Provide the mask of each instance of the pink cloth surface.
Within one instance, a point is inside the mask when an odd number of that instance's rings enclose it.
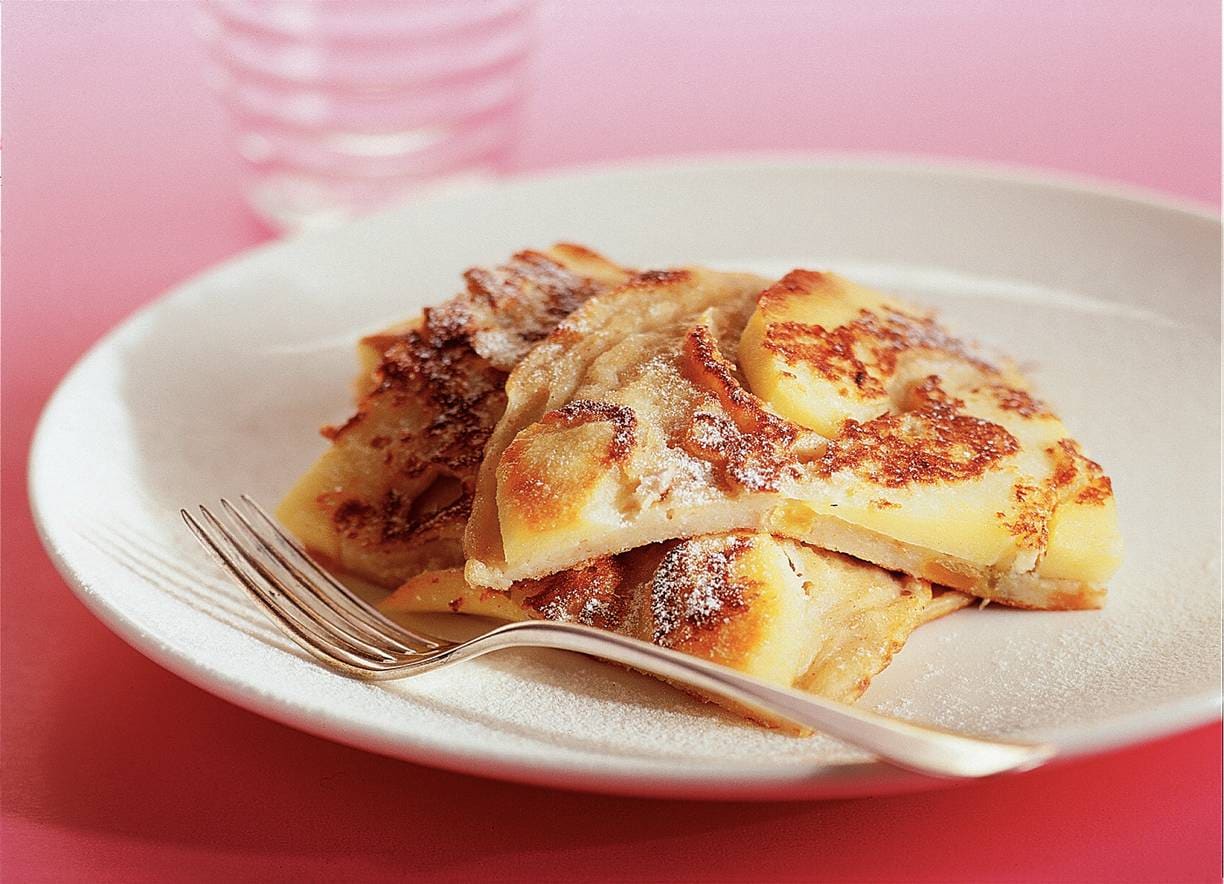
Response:
[[[370,755],[297,732],[231,706],[161,670],[93,620],[59,578],[37,541],[25,494],[26,453],[37,414],[65,370],[108,328],[176,282],[269,237],[241,203],[226,122],[207,91],[185,4],[9,4],[4,9],[3,490],[2,865],[4,880],[607,880],[1216,881],[1220,876],[1220,726],[1211,726],[1154,743],[1017,777],[901,797],[783,804],[665,802],[558,792],[445,773]],[[661,1],[545,5],[532,96],[515,167],[527,169],[651,154],[759,148],[902,152],[1036,165],[1138,184],[1214,205],[1219,199],[1219,8],[1212,2],[667,3]]]

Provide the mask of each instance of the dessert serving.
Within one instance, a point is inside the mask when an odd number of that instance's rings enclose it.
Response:
[[[393,590],[381,606],[392,615],[452,611],[500,618],[573,620],[704,657],[764,679],[840,700],[856,699],[920,625],[979,599],[1035,610],[1099,608],[1121,553],[1110,481],[1011,363],[956,338],[925,311],[830,273],[798,269],[777,280],[694,267],[631,271],[579,246],[559,245],[543,252],[521,251],[495,270],[469,270],[465,291],[404,325],[362,341],[357,413],[341,427],[325,429],[331,446],[282,502],[278,515],[311,551],[341,572]]]

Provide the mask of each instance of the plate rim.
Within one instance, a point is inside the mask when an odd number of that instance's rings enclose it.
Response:
[[[304,231],[250,247],[184,278],[114,324],[73,363],[43,405],[30,444],[27,471],[27,496],[38,537],[59,574],[91,613],[138,652],[197,687],[249,711],[313,735],[386,756],[451,771],[535,785],[615,794],[659,797],[740,799],[827,798],[906,792],[945,786],[956,783],[903,772],[876,761],[816,766],[797,776],[794,767],[711,772],[670,770],[635,775],[510,757],[493,751],[471,752],[420,739],[414,734],[385,734],[350,722],[331,712],[305,709],[282,697],[255,694],[238,678],[228,677],[164,646],[125,617],[119,607],[106,602],[61,549],[51,532],[39,489],[44,471],[44,439],[56,406],[88,364],[150,314],[189,294],[199,281],[311,239],[327,240],[336,228]],[[472,191],[505,190],[570,180],[705,170],[715,172],[787,170],[815,173],[823,169],[968,178],[1112,199],[1187,216],[1220,227],[1219,213],[1212,205],[1125,183],[1020,165],[874,153],[837,154],[784,151],[662,156],[611,163],[585,163],[509,176],[494,183],[435,191],[412,205],[441,201]],[[1151,741],[1215,721],[1221,717],[1221,692],[1208,690],[1169,703],[1099,721],[1089,733],[1062,736],[1058,763]],[[374,225],[406,208],[400,205],[348,223],[344,228]],[[1050,739],[1069,727],[1050,731]]]
[[[731,169],[736,167],[811,168],[815,167],[945,175],[997,181],[1092,194],[1188,214],[1218,224],[1221,220],[1220,209],[1211,202],[1171,193],[1147,186],[1069,170],[1039,167],[1015,162],[881,151],[829,152],[794,150],[749,150],[730,152],[692,152],[658,155],[614,161],[592,161],[514,173],[489,184],[461,185],[448,193],[522,183],[530,183],[621,172],[632,174],[673,171],[679,168]]]

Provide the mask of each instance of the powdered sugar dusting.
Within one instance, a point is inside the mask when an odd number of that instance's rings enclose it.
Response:
[[[638,492],[645,506],[665,499],[679,507],[693,506],[713,496],[713,470],[708,462],[695,458],[678,448],[664,446],[656,453],[652,452],[653,461],[644,467],[639,479]]]
[[[653,641],[664,646],[673,646],[693,632],[714,623],[722,614],[743,609],[746,605],[741,586],[732,577],[732,567],[735,559],[751,545],[749,538],[737,535],[721,536],[683,541],[670,550],[658,566],[651,587],[651,612],[653,619]]]

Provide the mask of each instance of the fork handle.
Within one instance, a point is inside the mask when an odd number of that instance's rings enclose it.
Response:
[[[1027,770],[1046,762],[1056,753],[1050,745],[989,740],[893,718],[792,689],[768,684],[721,665],[614,633],[572,623],[534,620],[508,624],[436,656],[436,665],[468,659],[506,648],[543,647],[577,652],[612,661],[721,697],[767,717],[781,717],[802,727],[818,731],[868,751],[891,764],[915,772],[938,777],[981,777],[1002,772]]]

